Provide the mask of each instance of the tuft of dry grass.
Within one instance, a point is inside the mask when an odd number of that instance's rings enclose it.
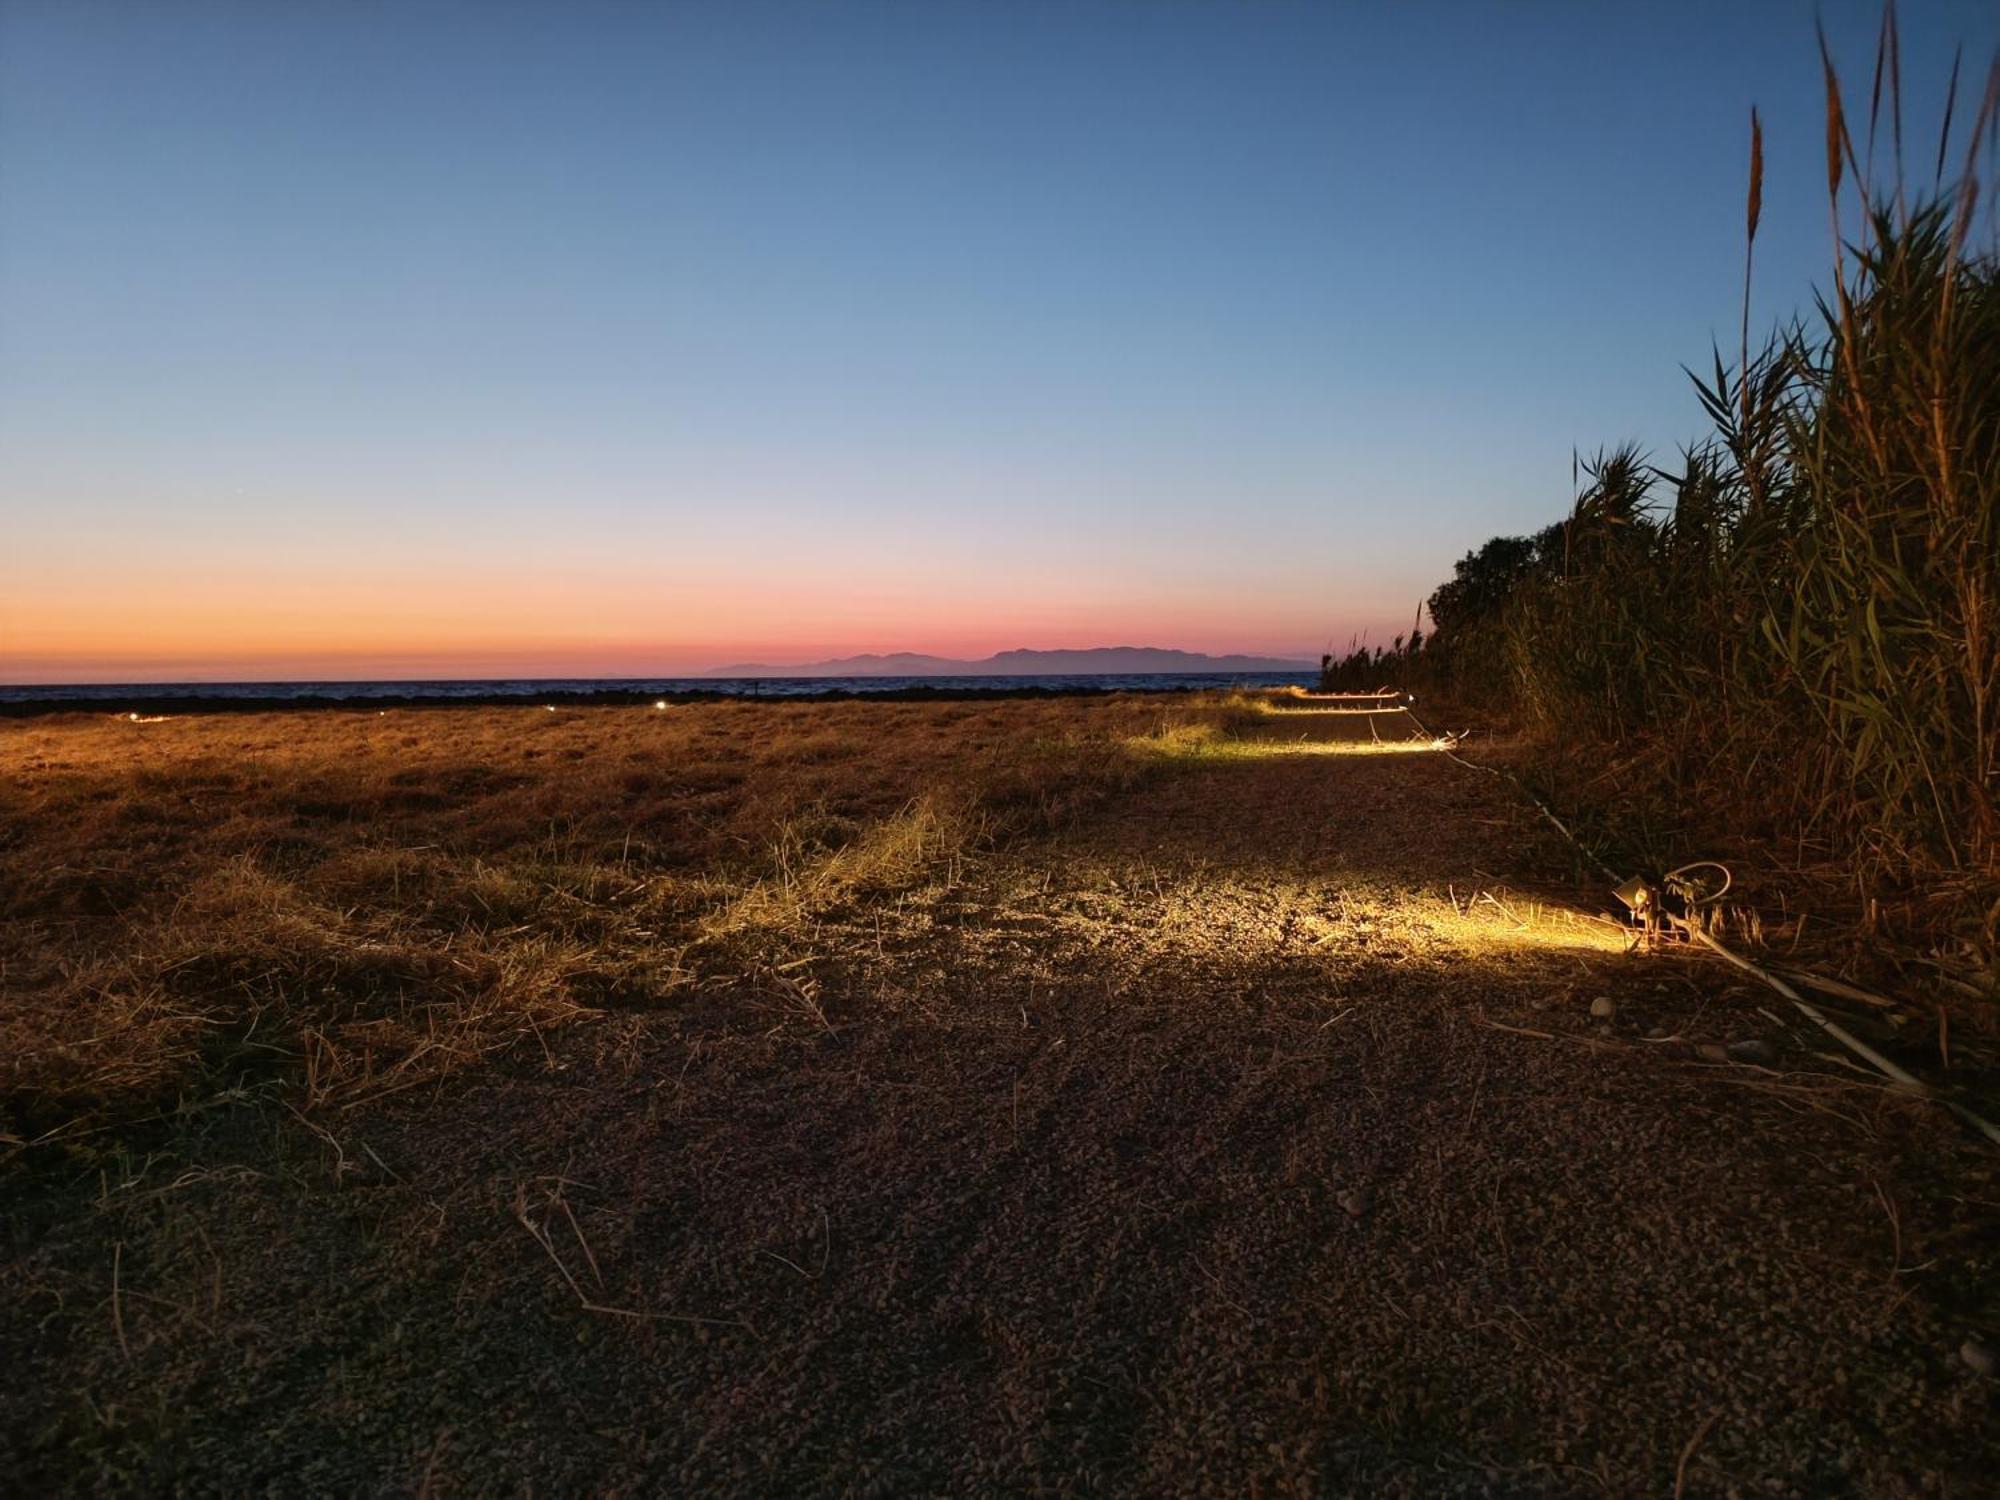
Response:
[[[704,920],[704,934],[722,938],[748,930],[793,930],[821,911],[861,895],[896,887],[938,863],[962,856],[984,833],[983,820],[964,809],[943,805],[938,797],[926,794],[844,842],[828,847],[817,840],[814,819],[783,821],[771,840],[773,872]]]

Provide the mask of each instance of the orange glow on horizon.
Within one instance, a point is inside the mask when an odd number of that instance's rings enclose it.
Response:
[[[451,578],[413,568],[368,572],[218,568],[214,577],[191,576],[182,565],[147,574],[128,564],[114,571],[52,570],[26,578],[18,568],[0,592],[0,683],[687,676],[742,662],[788,665],[866,653],[911,652],[976,660],[1004,650],[1127,645],[1313,660],[1319,631],[1270,611],[1202,600],[1181,607],[1132,593],[1076,604],[1062,597],[985,596],[948,578],[899,587],[776,571],[653,577],[574,570]]]

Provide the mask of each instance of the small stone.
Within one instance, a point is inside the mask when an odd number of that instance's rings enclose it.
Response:
[[[1712,1043],[1702,1043],[1697,1046],[1697,1054],[1704,1060],[1721,1063],[1725,1063],[1731,1060],[1727,1049],[1720,1044]]]
[[[1728,1058],[1737,1062],[1768,1066],[1776,1062],[1776,1051],[1769,1043],[1759,1038],[1749,1038],[1730,1043],[1725,1050]]]
[[[1366,1215],[1373,1207],[1374,1197],[1372,1190],[1364,1186],[1342,1192],[1339,1196],[1338,1201],[1342,1209],[1352,1218],[1359,1219]]]
[[[1989,1376],[1994,1373],[1996,1366],[1996,1355],[1992,1346],[1975,1336],[1966,1338],[1960,1349],[1960,1356],[1964,1363],[1979,1375]]]
[[[1616,1004],[1609,996],[1599,996],[1592,1001],[1590,1008],[1590,1015],[1594,1018],[1608,1020],[1616,1014]]]

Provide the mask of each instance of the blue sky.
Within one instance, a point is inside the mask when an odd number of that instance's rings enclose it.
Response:
[[[457,670],[676,671],[751,656],[1134,643],[1304,654],[1405,628],[1416,601],[1485,536],[1542,525],[1566,506],[1570,451],[1635,437],[1666,456],[1699,425],[1682,364],[1736,340],[1749,105],[1764,113],[1768,166],[1755,324],[1801,309],[1830,262],[1812,6],[1202,3],[446,4],[0,1],[0,512],[0,678],[449,674]],[[1974,94],[2000,29],[1988,4],[1905,6],[1906,129],[1925,173],[1953,43],[1963,40]],[[1829,3],[1825,20],[1860,117],[1878,10]]]

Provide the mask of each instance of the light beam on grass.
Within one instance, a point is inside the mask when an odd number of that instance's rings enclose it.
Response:
[[[1505,961],[1539,954],[1620,956],[1634,949],[1635,932],[1610,919],[1499,886],[1450,885],[1444,890],[1412,890],[1378,884],[1365,869],[1331,869],[1324,880],[1241,883],[1192,873],[1154,888],[1164,907],[1156,920],[1180,942],[1233,957],[1311,953],[1340,961],[1358,957],[1395,964],[1444,965]]]
[[[1442,738],[1368,741],[1247,739],[1227,737],[1209,725],[1174,726],[1154,735],[1134,738],[1127,743],[1140,754],[1172,759],[1229,761],[1305,757],[1327,757],[1441,753],[1451,747],[1451,742]]]

